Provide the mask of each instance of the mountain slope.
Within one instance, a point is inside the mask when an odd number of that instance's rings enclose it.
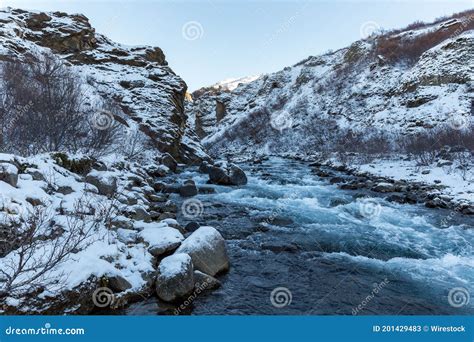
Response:
[[[321,136],[331,132],[352,130],[374,132],[379,131],[394,134],[413,134],[446,125],[462,128],[468,126],[472,119],[474,96],[474,10],[436,23],[383,34],[359,41],[346,48],[315,57],[311,57],[293,66],[240,86],[231,91],[210,91],[206,88],[195,92],[191,111],[195,119],[195,130],[204,138],[203,142],[214,149],[227,148],[246,149],[250,151],[292,151],[313,148]]]

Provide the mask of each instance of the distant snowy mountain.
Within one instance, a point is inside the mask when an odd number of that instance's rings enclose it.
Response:
[[[260,75],[256,75],[258,76],[253,76],[237,78],[230,78],[217,83],[209,87],[209,88],[214,89],[218,91],[232,91],[234,90],[240,85],[246,84],[254,81],[260,77]]]
[[[195,122],[195,129],[206,145],[216,147],[222,146],[264,151],[268,149],[291,150],[306,145],[322,134],[317,127],[326,127],[330,130],[382,131],[397,134],[412,134],[445,125],[466,125],[472,121],[474,97],[474,10],[462,14],[431,24],[412,25],[406,29],[385,33],[355,42],[351,46],[316,57],[312,56],[292,66],[231,89],[204,88],[195,92],[194,101],[189,109]],[[282,134],[286,138],[282,144]]]

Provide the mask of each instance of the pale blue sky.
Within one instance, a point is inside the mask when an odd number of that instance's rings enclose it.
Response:
[[[0,7],[7,6],[50,11],[57,10],[73,13],[82,13],[89,17],[96,30],[119,42],[131,45],[144,44],[159,46],[164,50],[170,65],[187,83],[191,91],[227,78],[234,78],[276,71],[293,64],[311,55],[317,55],[330,49],[335,50],[361,38],[361,27],[368,29],[377,25],[386,29],[402,27],[416,20],[430,21],[438,17],[474,7],[474,0],[455,1],[451,0],[437,1],[408,0],[404,1],[295,1],[203,0],[148,0],[128,1],[104,0],[0,0]],[[198,32],[197,39],[193,40],[192,26],[189,35],[183,35],[183,25],[193,21]]]

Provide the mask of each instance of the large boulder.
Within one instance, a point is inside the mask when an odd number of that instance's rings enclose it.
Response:
[[[214,184],[226,185],[230,185],[230,180],[228,175],[226,171],[222,168],[217,166],[214,166],[210,168],[209,173],[209,181]]]
[[[194,267],[198,270],[212,276],[229,268],[229,261],[226,248],[226,243],[223,237],[215,228],[208,226],[203,226],[194,231],[187,239],[182,242],[181,246],[177,249],[176,253],[185,253],[190,255],[193,261]]]
[[[0,163],[0,181],[1,181],[5,182],[13,187],[17,187],[18,177],[18,171],[17,167],[12,164],[8,163]]]
[[[214,166],[210,168],[209,172],[209,179],[210,183],[222,185],[243,185],[247,184],[247,178],[244,171],[241,168],[234,164],[227,164],[229,165],[218,166]]]
[[[156,293],[159,298],[167,302],[172,302],[184,297],[193,291],[194,287],[194,273],[192,260],[190,256],[186,254],[180,253],[178,254],[174,254],[163,259],[158,268],[156,283]]]

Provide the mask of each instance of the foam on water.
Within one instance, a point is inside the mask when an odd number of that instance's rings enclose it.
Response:
[[[240,243],[236,239],[231,242],[234,259],[230,277],[235,282],[250,265],[240,263],[247,259],[278,271],[261,270],[257,265],[254,273],[262,272],[257,282],[272,283],[283,276],[289,279],[298,278],[301,282],[301,291],[316,287],[321,294],[326,290],[322,284],[303,284],[306,276],[298,273],[301,261],[308,263],[307,268],[303,265],[301,271],[314,267],[313,272],[323,272],[323,277],[335,277],[336,284],[332,285],[328,279],[329,287],[338,285],[340,271],[342,275],[359,270],[353,276],[361,283],[376,281],[381,276],[390,276],[394,286],[387,295],[393,301],[403,302],[407,291],[413,286],[413,294],[428,301],[413,305],[410,312],[437,312],[436,300],[432,302],[425,298],[446,298],[449,289],[458,286],[468,289],[474,295],[474,231],[470,219],[454,223],[449,228],[442,228],[440,223],[449,213],[417,206],[392,203],[378,197],[353,198],[354,192],[342,190],[311,174],[308,165],[274,158],[251,170],[247,169],[250,183],[242,188],[215,186],[216,194],[198,196],[205,202],[224,204],[228,213],[236,212],[236,217],[227,215],[221,217],[223,233],[230,227],[252,222],[264,224],[269,231],[255,231]],[[264,245],[277,246],[282,245],[296,245],[298,252],[293,254],[277,253],[278,261],[272,261],[275,256],[271,251],[258,249]],[[227,299],[250,295],[238,289],[239,284],[224,285],[223,290]],[[364,297],[366,289],[348,285],[347,291],[354,291],[354,296]],[[200,184],[207,182],[207,177],[189,172],[182,177],[192,177]],[[374,215],[368,215],[362,210],[367,200],[376,208]],[[255,308],[244,307],[242,312],[254,312]],[[247,221],[239,221],[239,215],[247,215]],[[265,220],[269,217],[283,218],[279,221]],[[214,308],[226,304],[207,303]],[[375,312],[392,312],[380,307]],[[337,204],[331,205],[332,199],[341,199]],[[334,265],[335,269],[326,271],[327,265]],[[287,275],[284,270],[289,270],[294,273]],[[344,305],[342,301],[330,305]],[[453,309],[443,306],[443,310]]]

